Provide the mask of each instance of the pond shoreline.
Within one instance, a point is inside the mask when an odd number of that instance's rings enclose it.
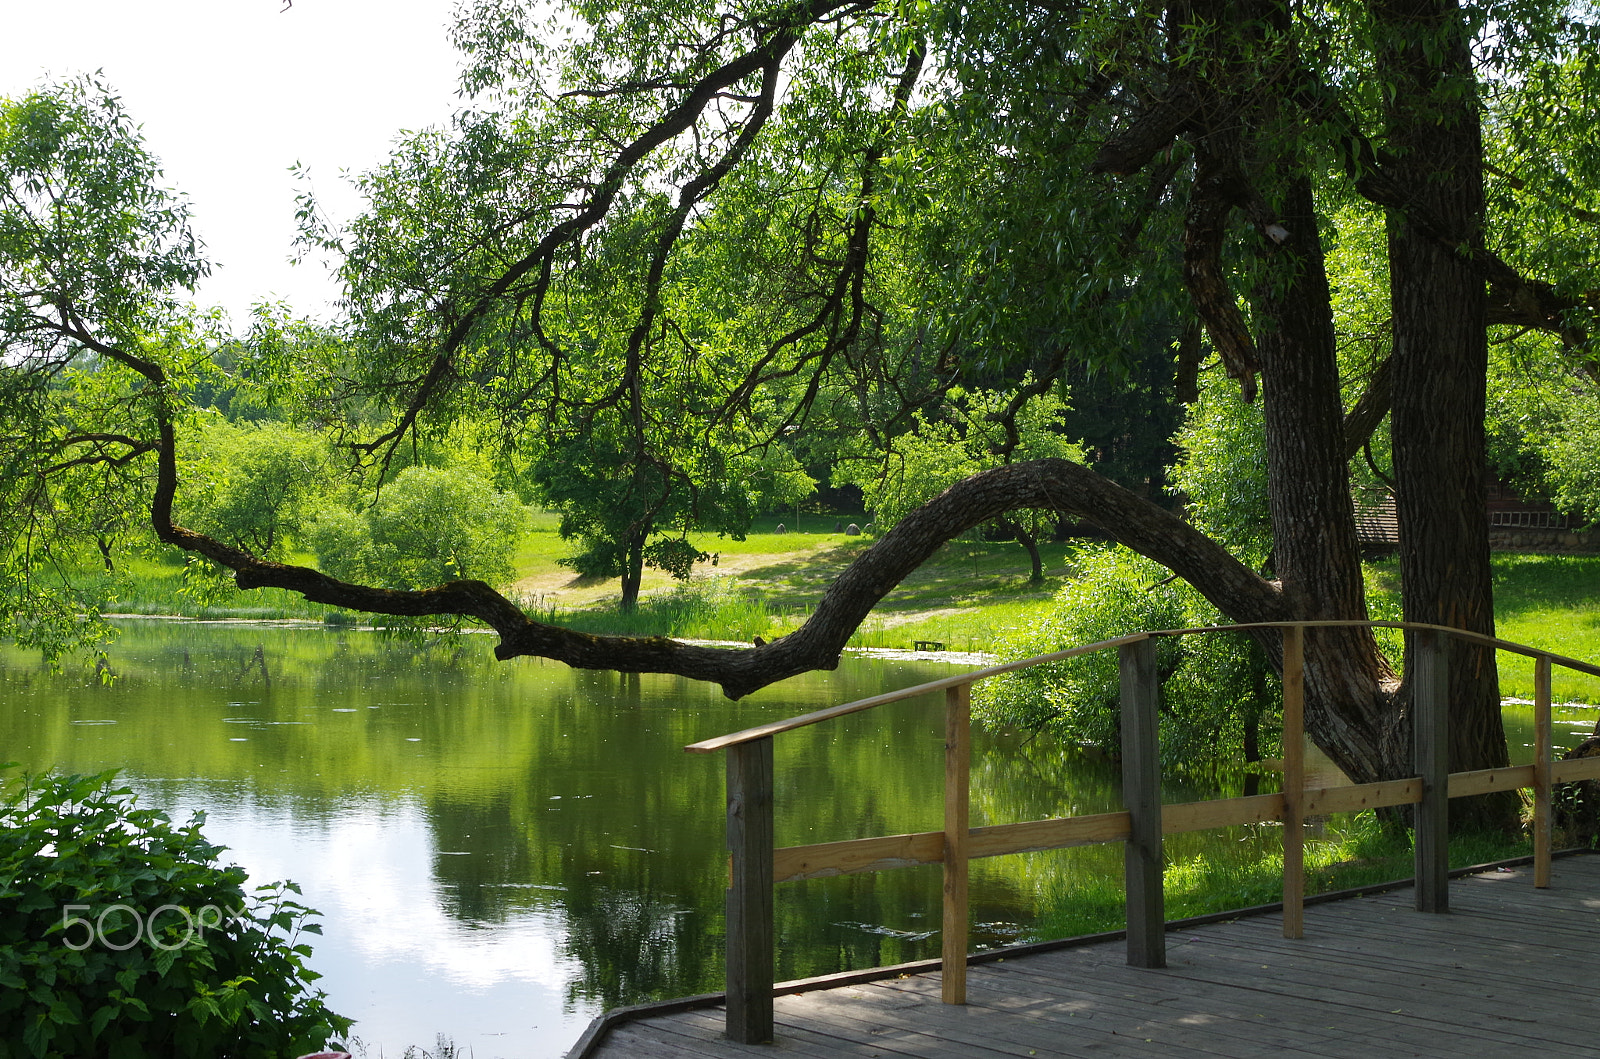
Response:
[[[203,618],[181,615],[105,613],[101,616],[108,621],[130,621],[143,620],[213,626],[250,626],[276,628],[334,629],[365,632],[384,632],[383,627],[369,624],[333,624],[322,620],[302,618]],[[927,651],[869,647],[845,647],[842,652],[864,658],[891,661],[926,661],[961,665],[990,666],[1001,662],[998,656],[983,652]],[[699,646],[742,648],[752,646],[744,641],[669,638],[681,643]],[[477,628],[448,629],[440,627],[433,631],[456,634],[496,635],[493,629]]]

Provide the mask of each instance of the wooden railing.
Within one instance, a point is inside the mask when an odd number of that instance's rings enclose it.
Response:
[[[1128,963],[1141,968],[1166,965],[1161,840],[1168,834],[1275,820],[1283,823],[1283,933],[1286,938],[1303,937],[1303,823],[1310,816],[1413,803],[1416,902],[1419,912],[1448,911],[1448,799],[1527,787],[1534,788],[1535,887],[1549,886],[1552,784],[1600,777],[1600,757],[1552,763],[1551,678],[1553,664],[1600,677],[1600,667],[1508,641],[1440,626],[1396,622],[1316,621],[1223,626],[1138,633],[959,675],[694,743],[689,753],[727,752],[727,831],[731,865],[726,911],[727,1035],[742,1043],[762,1043],[772,1038],[774,967],[773,886],[779,882],[932,863],[943,863],[942,1000],[965,1003],[968,929],[968,862],[974,858],[1124,841]],[[1119,651],[1124,811],[969,828],[970,685],[1006,673],[1115,647]],[[947,699],[944,830],[774,849],[773,738],[784,732],[941,690]],[[1280,628],[1283,638],[1283,792],[1164,806],[1160,800],[1155,641],[1158,637]],[[1414,776],[1391,781],[1312,789],[1304,788],[1303,662],[1305,629],[1355,626],[1403,629],[1411,635]],[[1535,753],[1533,765],[1448,774],[1448,641],[1450,636],[1529,657],[1535,660]]]

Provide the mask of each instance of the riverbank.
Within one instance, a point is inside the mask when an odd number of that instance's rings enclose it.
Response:
[[[710,539],[699,544],[714,551],[715,561],[698,564],[689,582],[677,582],[658,571],[647,571],[637,612],[620,614],[616,580],[579,577],[558,562],[568,551],[551,514],[536,517],[517,554],[517,578],[509,591],[537,618],[595,634],[670,636],[683,639],[750,643],[758,636],[770,640],[802,625],[837,575],[874,542],[843,531],[850,523],[828,516],[803,516],[796,531],[791,517],[780,534],[778,517],[759,519],[744,541]],[[919,642],[964,655],[987,653],[1005,633],[1038,620],[1052,610],[1054,596],[1074,573],[1074,556],[1092,543],[1043,543],[1044,581],[1031,583],[1027,553],[1015,543],[960,540],[948,543],[881,601],[850,641],[850,647],[914,652]],[[1581,658],[1600,658],[1600,557],[1497,553],[1493,559],[1498,632],[1505,638]],[[140,557],[111,572],[85,574],[86,602],[108,613],[182,616],[205,619],[302,619],[334,625],[365,625],[366,616],[310,603],[282,590],[241,592],[224,583],[205,593],[185,578],[183,564]],[[1367,565],[1369,603],[1373,617],[1399,617],[1398,562],[1387,560]],[[1529,661],[1507,655],[1500,659],[1503,694],[1524,699],[1533,695],[1533,673]],[[1564,701],[1600,702],[1600,681],[1565,675],[1555,694]]]

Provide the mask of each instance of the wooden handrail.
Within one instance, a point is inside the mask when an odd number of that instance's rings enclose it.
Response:
[[[1600,758],[1551,762],[1550,678],[1553,665],[1600,677],[1600,666],[1490,636],[1432,624],[1388,621],[1319,620],[1239,624],[1142,632],[953,676],[691,744],[684,749],[698,754],[728,749],[728,833],[731,858],[728,904],[728,1036],[745,1044],[769,1040],[772,1034],[773,886],[779,882],[940,862],[944,864],[943,1000],[964,1004],[967,933],[967,863],[976,858],[1111,841],[1125,842],[1129,964],[1144,967],[1165,966],[1161,852],[1161,835],[1272,819],[1284,823],[1283,934],[1290,939],[1303,936],[1303,821],[1307,816],[1403,804],[1415,804],[1416,905],[1421,912],[1448,911],[1447,800],[1531,786],[1535,793],[1535,886],[1549,886],[1551,785],[1578,779],[1600,779]],[[970,686],[980,680],[1115,647],[1119,650],[1122,692],[1124,811],[973,828],[968,825]],[[946,692],[945,830],[773,849],[773,737],[784,732],[941,690]],[[1154,637],[1282,629],[1284,789],[1279,793],[1174,805],[1160,803],[1153,646]],[[1390,628],[1414,633],[1413,777],[1317,790],[1302,786],[1304,629],[1332,627]],[[1445,764],[1448,730],[1448,642],[1451,637],[1536,659],[1535,764],[1450,774]]]
[[[812,725],[839,717],[927,694],[943,691],[1040,664],[1067,659],[1146,639],[1159,633],[1138,633],[1038,656],[1020,661],[982,669],[878,695],[690,744],[683,748],[689,753],[709,753],[732,746]]]
[[[709,753],[876,707],[977,682],[1035,666],[1092,653],[1149,638],[1225,632],[1245,632],[1268,629],[1362,627],[1445,633],[1471,642],[1536,659],[1545,658],[1565,668],[1600,677],[1600,666],[1502,639],[1455,628],[1424,623],[1371,620],[1313,620],[1307,621],[1247,623],[1148,631],[1110,639],[969,672],[921,684],[692,743],[683,748],[689,753]]]

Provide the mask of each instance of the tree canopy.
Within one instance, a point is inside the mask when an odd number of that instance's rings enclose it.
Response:
[[[827,667],[873,603],[944,541],[974,525],[1033,507],[1084,520],[1178,574],[1235,621],[1365,616],[1347,468],[1388,415],[1407,617],[1492,631],[1483,498],[1488,331],[1515,328],[1546,357],[1589,371],[1600,286],[1593,254],[1597,17],[1587,5],[1406,0],[1292,6],[1275,0],[1179,0],[1153,5],[875,3],[863,0],[720,4],[572,2],[547,20],[520,0],[466,3],[455,30],[467,100],[450,127],[410,136],[361,184],[369,207],[348,229],[328,229],[307,202],[303,241],[342,260],[348,313],[333,342],[264,342],[236,365],[291,416],[336,431],[347,462],[382,476],[408,444],[469,430],[552,491],[560,474],[608,483],[622,524],[575,530],[634,558],[642,527],[730,529],[748,501],[728,493],[732,480],[796,474],[795,446],[851,435],[886,451],[956,387],[1005,395],[990,415],[1008,460],[1030,404],[1071,376],[1134,381],[1164,363],[1183,402],[1225,374],[1245,403],[1259,403],[1272,565],[1232,553],[1224,519],[1193,522],[1067,458],[1014,461],[965,479],[906,516],[838,580],[802,630],[748,651],[577,634],[533,621],[483,580],[394,589],[278,562],[256,547],[174,522],[179,438],[191,434],[194,380],[219,369],[204,323],[179,300],[204,267],[182,211],[113,98],[85,81],[5,103],[3,434],[8,438],[6,611],[12,632],[37,639],[52,590],[38,579],[45,540],[82,538],[102,496],[141,496],[158,537],[232,570],[240,587],[287,587],[314,600],[392,615],[468,615],[496,629],[501,657],[533,653],[584,666],[673,672],[718,682],[733,696],[808,668]],[[1308,681],[1312,737],[1358,779],[1405,771],[1407,689],[1366,632],[1313,636]],[[1491,661],[1463,648],[1453,669],[1457,768],[1504,761]]]

